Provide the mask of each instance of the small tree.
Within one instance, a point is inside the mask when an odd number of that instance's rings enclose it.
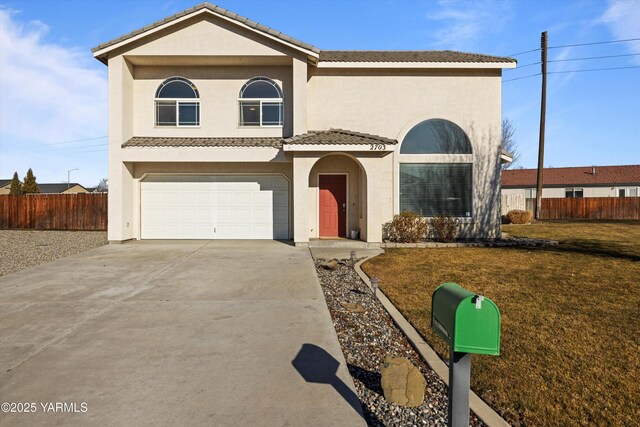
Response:
[[[102,192],[106,192],[108,189],[108,181],[106,178],[102,178],[96,188],[97,191]]]
[[[40,189],[36,181],[36,177],[34,176],[31,167],[29,169],[23,183],[22,188],[24,194],[36,193],[40,193]]]
[[[515,129],[513,125],[509,119],[503,119],[501,126],[501,146],[502,150],[509,152],[512,156],[512,162],[508,163],[502,164],[502,169],[507,169],[511,167],[515,167],[518,162],[520,158],[520,152],[516,141],[514,136],[515,134]]]
[[[23,194],[22,184],[20,183],[17,172],[14,172],[14,174],[11,183],[10,190],[9,194],[14,195],[19,195]]]

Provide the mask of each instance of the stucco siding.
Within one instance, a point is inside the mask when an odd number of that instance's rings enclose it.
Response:
[[[284,137],[291,136],[293,127],[292,78],[291,66],[210,66],[189,67],[173,66],[135,66],[134,79],[134,132],[136,136],[220,137],[238,136],[243,137],[268,136]],[[274,80],[282,89],[284,97],[284,127],[239,127],[239,114],[238,99],[241,88],[250,78],[264,76]],[[166,79],[173,76],[187,77],[197,87],[200,97],[200,127],[155,126],[155,94],[160,84]]]

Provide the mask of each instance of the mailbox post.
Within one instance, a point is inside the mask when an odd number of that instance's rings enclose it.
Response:
[[[489,299],[483,296],[474,294],[454,283],[446,283],[437,287],[432,294],[432,328],[448,343],[450,348],[448,402],[448,425],[456,427],[469,425],[469,401],[471,354],[499,355],[500,349],[500,313],[496,305]]]

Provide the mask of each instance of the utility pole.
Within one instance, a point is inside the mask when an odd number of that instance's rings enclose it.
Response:
[[[542,82],[541,105],[539,141],[538,166],[537,175],[536,203],[535,218],[540,220],[543,177],[544,149],[546,109],[546,90],[547,68],[547,33],[545,30],[541,35],[541,66]]]
[[[79,168],[73,168],[75,169],[68,170],[68,176],[67,185],[67,189],[71,188],[70,187],[70,173],[73,171],[79,170]]]

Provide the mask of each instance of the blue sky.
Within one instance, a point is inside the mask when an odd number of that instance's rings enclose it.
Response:
[[[31,166],[40,182],[65,182],[69,169],[80,168],[71,174],[71,180],[89,186],[96,185],[107,173],[107,68],[91,56],[92,47],[192,6],[200,0],[137,1],[133,0],[76,1],[0,0],[0,178],[10,178],[15,170],[23,177]],[[560,46],[640,37],[640,0],[601,1],[457,1],[379,0],[263,1],[219,0],[214,3],[324,49],[378,49],[382,50],[449,49],[500,55],[507,55],[539,48],[541,30],[549,32],[549,46]],[[640,67],[618,70],[549,74],[545,166],[640,164]],[[526,167],[536,167],[539,122],[540,76],[503,82],[503,117],[510,119],[516,129],[516,138],[522,154],[520,165]],[[640,41],[549,49],[549,60],[562,60],[597,56],[628,55],[622,57],[549,63],[549,72],[640,66]],[[525,66],[540,61],[537,51],[516,56],[521,69],[504,71],[504,81],[539,73],[539,65]],[[67,141],[97,138],[73,143]]]

